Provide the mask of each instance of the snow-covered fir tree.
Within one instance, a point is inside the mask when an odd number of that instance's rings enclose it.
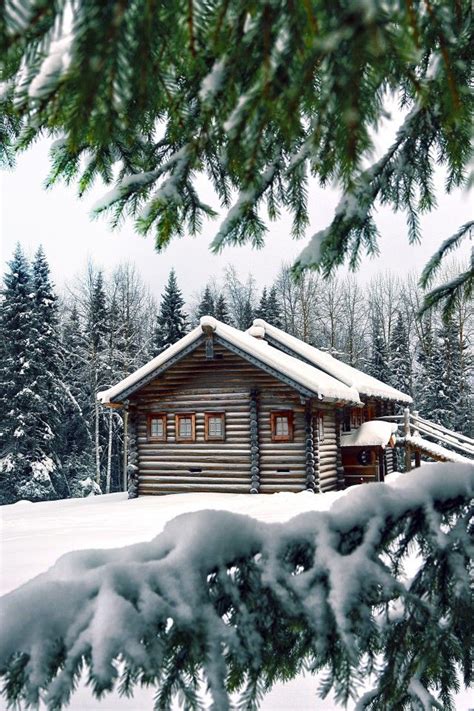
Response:
[[[101,419],[101,408],[97,400],[96,395],[100,388],[106,386],[111,375],[107,363],[107,331],[108,311],[102,271],[98,271],[98,273],[92,276],[87,314],[87,326],[86,330],[88,342],[89,358],[89,393],[91,409],[93,413],[94,432],[95,468],[95,480],[97,485],[101,486],[101,456],[106,445],[102,442]]]
[[[384,382],[390,382],[390,374],[388,352],[381,324],[379,318],[373,316],[372,321],[371,339],[372,337],[369,369],[370,374]]]
[[[281,306],[278,297],[276,286],[272,286],[269,292],[267,302],[267,307],[265,320],[269,322],[272,325],[280,329],[282,325],[281,314]]]
[[[267,320],[268,298],[266,285],[262,291],[261,297],[257,308],[255,311],[255,316],[262,319]]]
[[[451,418],[451,404],[449,398],[447,385],[445,381],[445,367],[443,354],[440,346],[441,342],[430,321],[417,356],[418,366],[416,381],[416,403],[422,415],[438,424],[445,425]]]
[[[62,407],[62,419],[60,424],[58,437],[60,445],[59,455],[61,462],[61,467],[68,484],[70,495],[74,497],[82,497],[94,493],[100,493],[100,489],[94,479],[94,457],[93,453],[94,441],[92,430],[92,420],[90,391],[87,385],[90,377],[88,355],[88,344],[76,303],[73,303],[71,309],[65,314],[61,340],[61,357],[62,384],[64,391]]]
[[[282,326],[281,313],[281,306],[278,297],[276,286],[274,284],[269,291],[264,287],[258,307],[255,311],[255,317],[263,319],[269,323],[279,328]]]
[[[215,305],[214,296],[208,283],[205,288],[197,310],[197,318],[199,319],[203,316],[209,315],[210,316],[215,316]]]
[[[389,346],[389,371],[390,379],[388,382],[394,387],[408,394],[412,395],[412,379],[410,349],[410,345],[404,319],[400,310],[398,310],[397,319],[391,331]]]
[[[50,424],[58,421],[56,366],[52,363],[57,345],[56,299],[49,281],[49,272],[42,251],[37,253],[34,264],[34,276],[19,244],[16,249],[4,279],[1,324],[2,352],[1,375],[2,392],[1,399],[2,424],[1,445],[1,496],[3,501],[22,499],[37,501],[58,497],[51,478],[57,467],[55,452],[54,433]]]
[[[223,323],[227,324],[231,324],[231,320],[227,303],[224,294],[220,293],[217,298],[215,304],[215,318]]]
[[[185,335],[188,329],[188,320],[187,315],[184,310],[184,301],[181,290],[178,285],[175,271],[172,269],[169,276],[160,304],[159,312],[157,316],[154,337],[154,343],[156,354],[160,353],[166,348],[176,342]]]

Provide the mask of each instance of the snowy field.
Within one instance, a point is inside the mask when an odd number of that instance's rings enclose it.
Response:
[[[162,530],[167,521],[183,513],[205,509],[217,509],[246,514],[266,522],[285,521],[302,512],[328,509],[337,498],[345,496],[346,492],[318,495],[303,492],[298,494],[284,493],[258,496],[222,494],[182,494],[163,497],[146,497],[130,500],[123,494],[41,503],[22,502],[0,508],[1,538],[1,572],[0,593],[4,594],[49,568],[61,555],[74,550],[93,548],[114,548],[152,539]],[[338,707],[327,699],[323,701],[316,696],[317,679],[301,677],[288,684],[276,686],[266,697],[261,707],[264,711],[293,709],[319,711],[333,711]],[[112,711],[124,709],[128,711],[145,711],[153,708],[153,690],[137,690],[133,699],[123,699],[116,695],[109,695],[101,702],[94,699],[86,687],[81,687],[74,696],[70,708],[76,711]],[[466,711],[474,706],[474,701],[466,691],[457,697],[456,711]]]

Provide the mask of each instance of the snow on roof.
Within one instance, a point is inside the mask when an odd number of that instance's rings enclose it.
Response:
[[[353,367],[338,360],[328,353],[320,350],[287,333],[269,324],[262,319],[256,319],[253,323],[254,327],[263,327],[267,336],[313,364],[348,386],[356,389],[359,394],[408,404],[412,402],[412,398],[408,395]]]
[[[336,379],[326,372],[283,352],[264,341],[223,323],[210,316],[203,316],[200,321],[200,325],[148,363],[111,388],[99,393],[97,397],[103,404],[120,401],[121,394],[141,381],[184,349],[202,337],[204,331],[210,330],[218,337],[254,358],[264,365],[270,367],[309,391],[320,399],[361,404],[357,390]]]
[[[363,423],[358,429],[349,433],[345,433],[341,435],[341,447],[358,446],[364,447],[369,446],[377,446],[386,447],[389,443],[392,436],[397,430],[397,424],[380,420],[376,420]]]
[[[189,345],[191,345],[201,337],[203,333],[202,328],[198,326],[187,334],[184,337],[137,370],[115,385],[108,389],[100,392],[97,395],[98,400],[104,404],[113,402],[126,390],[148,376]]]
[[[459,463],[474,464],[474,460],[464,456],[440,445],[427,440],[417,435],[404,436],[403,440],[405,443],[421,449],[428,455],[432,455],[435,457],[439,457],[447,461]]]

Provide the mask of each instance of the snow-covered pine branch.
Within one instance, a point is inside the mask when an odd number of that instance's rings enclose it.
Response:
[[[11,162],[14,153],[32,144],[39,135],[62,136],[53,151],[50,184],[60,179],[77,182],[81,195],[98,177],[117,186],[96,209],[110,211],[114,226],[126,215],[132,217],[139,232],[156,231],[156,247],[161,250],[172,238],[200,231],[205,219],[217,214],[199,195],[206,176],[222,208],[229,211],[212,245],[262,243],[265,233],[264,208],[272,221],[287,211],[293,218],[292,234],[300,237],[308,226],[308,196],[310,175],[325,185],[335,183],[344,191],[352,191],[374,146],[373,136],[386,114],[391,95],[396,95],[405,111],[419,115],[406,139],[407,151],[384,172],[382,189],[369,185],[361,192],[361,211],[346,210],[331,226],[331,244],[337,264],[348,256],[355,264],[362,247],[373,253],[378,235],[372,217],[376,199],[406,213],[410,240],[417,239],[419,214],[436,206],[431,176],[436,164],[447,168],[446,191],[467,184],[472,120],[472,33],[471,4],[468,0],[400,3],[363,2],[339,4],[313,0],[291,4],[285,0],[237,5],[221,0],[210,3],[105,3],[101,0],[48,3],[37,0],[8,1],[0,29],[3,51],[0,64],[4,90],[0,89],[0,160]],[[275,172],[260,191],[261,179],[270,169]],[[233,194],[240,195],[234,208],[228,209]],[[189,153],[183,162],[180,150]]]
[[[86,665],[94,693],[98,697],[118,684],[122,693],[130,694],[137,683],[157,685],[156,709],[170,709],[172,698],[180,692],[187,709],[204,708],[200,692],[210,692],[216,710],[230,709],[230,693],[240,692],[246,708],[256,708],[256,699],[277,680],[293,678],[302,668],[326,671],[325,692],[333,688],[340,703],[357,694],[362,677],[373,676],[374,690],[363,697],[358,709],[405,708],[413,699],[426,708],[426,699],[437,698],[444,709],[453,708],[450,696],[457,684],[456,670],[462,671],[464,684],[470,684],[474,624],[471,601],[472,549],[472,512],[468,511],[474,492],[474,467],[436,464],[403,476],[394,483],[358,487],[337,501],[329,512],[305,513],[286,523],[266,524],[244,516],[218,511],[204,511],[177,517],[153,541],[120,549],[79,551],[62,557],[53,568],[1,599],[0,669],[5,678],[4,694],[11,704],[18,700],[33,706],[42,695],[49,709],[58,709],[68,701]],[[403,573],[409,553],[417,552],[416,569]]]

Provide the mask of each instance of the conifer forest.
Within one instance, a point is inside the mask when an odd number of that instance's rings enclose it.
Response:
[[[161,297],[157,300],[132,263],[123,264],[108,274],[92,263],[71,283],[59,292],[52,283],[46,255],[39,249],[30,262],[18,245],[5,273],[1,322],[2,365],[0,502],[10,503],[22,498],[36,501],[122,491],[122,412],[100,407],[95,394],[123,378],[181,338],[206,314],[244,330],[250,327],[254,318],[260,318],[412,395],[423,417],[472,437],[474,427],[472,338],[474,333],[474,307],[471,299],[458,297],[452,315],[445,321],[436,311],[418,315],[423,299],[415,273],[403,279],[386,271],[365,284],[355,274],[326,281],[316,273],[307,273],[296,282],[289,266],[283,264],[273,284],[261,285],[251,273],[243,279],[230,264],[219,279],[211,279],[198,293],[186,294],[173,269]],[[458,265],[448,267],[454,272]]]

